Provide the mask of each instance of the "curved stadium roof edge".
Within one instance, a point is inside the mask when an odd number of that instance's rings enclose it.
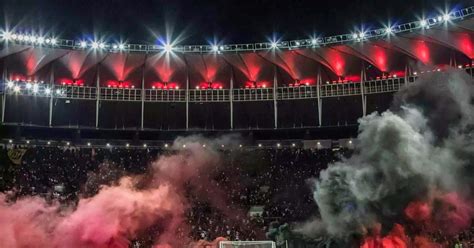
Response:
[[[154,44],[122,44],[106,43],[103,41],[91,41],[62,39],[54,37],[43,37],[32,34],[8,32],[3,33],[2,38],[5,42],[33,46],[41,46],[68,49],[98,49],[110,52],[150,52],[171,51],[179,53],[194,53],[217,52],[215,53],[267,50],[276,48],[289,50],[301,48],[308,48],[357,42],[361,42],[376,39],[383,39],[395,35],[433,28],[441,26],[445,24],[455,23],[474,16],[474,5],[460,10],[453,11],[447,14],[441,15],[420,20],[372,30],[364,30],[349,34],[344,34],[325,37],[316,37],[309,39],[269,42],[258,43],[236,44],[186,45],[180,45],[172,46],[169,44],[158,45]]]

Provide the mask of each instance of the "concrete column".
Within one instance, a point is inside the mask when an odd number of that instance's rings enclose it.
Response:
[[[99,126],[99,115],[100,97],[100,64],[97,65],[96,83],[96,121],[95,125],[97,129]]]

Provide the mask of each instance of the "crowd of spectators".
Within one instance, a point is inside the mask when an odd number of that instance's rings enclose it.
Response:
[[[326,167],[328,163],[337,160],[340,152],[329,149],[316,150],[291,148],[261,149],[243,149],[222,151],[222,164],[215,173],[214,178],[225,192],[228,203],[244,213],[239,224],[229,223],[217,212],[212,210],[206,202],[198,201],[194,202],[187,216],[192,227],[192,234],[197,239],[212,239],[223,235],[238,240],[251,240],[264,239],[270,222],[284,223],[305,220],[317,211],[308,180],[317,177],[320,171]],[[157,148],[88,148],[37,146],[17,147],[26,150],[19,165],[15,165],[9,159],[7,147],[1,149],[2,168],[0,174],[4,183],[0,187],[1,192],[12,191],[18,197],[26,195],[39,195],[45,198],[68,202],[77,201],[79,197],[91,196],[96,193],[100,185],[115,181],[125,175],[146,173],[150,163],[167,151]],[[255,212],[250,219],[248,211],[255,206],[262,212]]]
[[[277,227],[286,223],[296,223],[310,219],[318,212],[313,197],[311,182],[325,168],[342,157],[350,155],[351,151],[346,149],[305,149],[293,148],[265,148],[226,150],[221,151],[223,160],[222,164],[214,173],[213,178],[226,194],[228,204],[242,211],[243,215],[238,218],[239,222],[225,218],[219,211],[213,211],[212,207],[205,201],[195,199],[191,196],[187,196],[192,204],[186,215],[194,239],[198,240],[202,239],[211,240],[217,237],[224,236],[234,240],[257,240],[268,239],[269,226]],[[116,181],[124,175],[140,175],[146,173],[150,164],[162,154],[169,152],[162,148],[87,148],[40,146],[26,146],[24,147],[5,147],[0,150],[0,192],[12,192],[15,197],[30,195],[39,195],[46,199],[69,203],[77,201],[81,197],[92,196],[97,193],[100,185]],[[446,241],[442,237],[435,238],[442,243],[448,243],[452,246],[461,247],[471,247],[474,233],[472,229]],[[24,149],[20,164],[13,163],[8,154],[8,149]],[[257,211],[252,213],[252,209]]]

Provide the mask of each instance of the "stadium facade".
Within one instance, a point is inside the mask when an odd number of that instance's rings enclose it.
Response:
[[[106,44],[87,41],[55,40],[41,38],[19,34],[9,34],[9,40],[1,43],[0,66],[2,72],[1,103],[3,128],[22,127],[61,128],[79,130],[173,131],[174,132],[198,131],[267,130],[308,130],[326,127],[354,127],[361,116],[388,109],[394,93],[424,73],[434,73],[452,68],[463,70],[473,76],[474,44],[474,6],[456,12],[448,18],[438,17],[378,30],[323,38],[283,42],[233,45],[175,46]]]

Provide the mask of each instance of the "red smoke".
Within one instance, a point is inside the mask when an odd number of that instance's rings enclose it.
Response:
[[[474,211],[473,204],[455,192],[445,194],[437,193],[438,194],[426,201],[415,201],[410,203],[405,210],[405,214],[409,220],[418,225],[422,225],[430,231],[441,230],[446,234],[451,235],[455,234],[471,226],[471,221],[474,216]]]
[[[421,234],[411,238],[405,234],[405,230],[400,224],[395,224],[391,232],[383,237],[380,234],[381,226],[377,225],[372,229],[372,233],[365,238],[361,248],[405,248],[409,247],[420,248],[438,248],[443,246],[430,240],[429,234],[434,233],[439,230],[445,235],[454,235],[470,227],[474,212],[473,204],[455,192],[443,194],[438,192],[429,199],[424,201],[420,200],[414,201],[408,204],[404,212],[407,219]]]
[[[381,237],[380,232],[380,226],[375,228],[374,233],[366,238],[361,248],[407,248],[408,239],[402,226],[396,223],[391,231],[391,232],[384,237]]]
[[[116,186],[105,186],[93,197],[80,199],[77,205],[70,207],[61,206],[55,202],[51,204],[38,197],[26,197],[10,203],[4,195],[0,195],[0,242],[3,247],[58,247],[124,248],[129,247],[130,241],[152,226],[161,228],[155,238],[155,248],[183,247],[193,243],[189,235],[189,227],[185,220],[185,214],[190,205],[185,197],[184,187],[192,186],[197,188],[197,195],[211,199],[210,204],[229,216],[233,210],[225,207],[227,205],[223,199],[223,195],[218,189],[212,188],[211,179],[207,175],[211,169],[219,164],[219,159],[218,155],[198,144],[187,144],[186,150],[180,151],[173,155],[163,156],[152,165],[150,174],[143,177],[123,177]],[[218,241],[224,238],[219,238],[213,242],[199,241],[193,245],[206,244],[212,247],[217,247]]]

